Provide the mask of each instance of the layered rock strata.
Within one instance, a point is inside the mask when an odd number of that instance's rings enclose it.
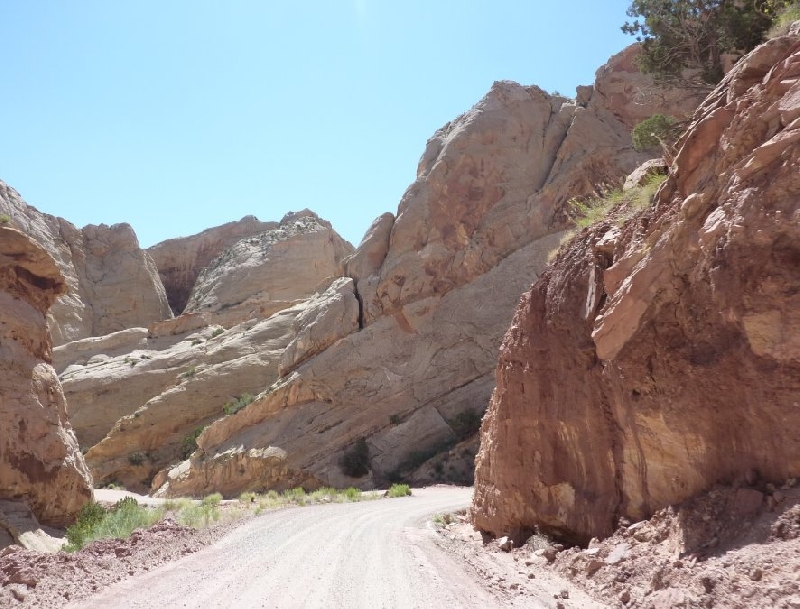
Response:
[[[800,170],[800,42],[797,35],[773,39],[744,58],[701,105],[682,139],[669,176],[650,209],[618,227],[612,217],[577,236],[523,297],[504,340],[496,373],[497,384],[482,430],[482,445],[477,460],[473,520],[477,528],[496,535],[529,533],[537,528],[579,543],[611,534],[621,517],[637,522],[718,482],[757,478],[780,481],[800,475],[800,443],[794,430],[800,425],[800,334]]]
[[[91,496],[91,479],[67,418],[66,402],[56,375],[51,365],[51,341],[46,325],[46,311],[66,289],[66,284],[54,261],[44,248],[16,229],[0,225],[0,371],[0,498],[8,505],[23,502],[41,523],[60,527],[71,522],[81,507]],[[19,532],[9,525],[6,529],[17,539]],[[11,522],[13,514],[0,518],[0,522]],[[14,507],[13,513],[26,509]]]

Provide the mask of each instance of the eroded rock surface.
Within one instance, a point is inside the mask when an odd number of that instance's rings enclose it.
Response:
[[[254,236],[264,231],[277,228],[278,222],[262,222],[253,216],[246,216],[240,220],[209,229],[195,235],[167,240],[157,244],[147,250],[158,269],[159,275],[164,286],[171,309],[177,315],[183,312],[192,290],[201,271],[210,265],[213,260],[225,250],[241,239]]]
[[[477,461],[473,518],[477,527],[496,535],[527,533],[537,527],[581,543],[611,534],[621,516],[636,521],[722,481],[736,482],[756,470],[768,480],[781,481],[800,473],[800,446],[794,431],[800,424],[800,341],[796,330],[800,325],[800,170],[800,45],[795,35],[769,41],[742,60],[698,109],[681,143],[669,177],[652,208],[617,229],[612,218],[579,235],[524,296],[502,345],[494,395],[482,431],[482,446]]]
[[[64,219],[42,213],[25,203],[14,189],[0,181],[0,212],[10,216],[9,226],[18,228],[42,246],[54,260],[64,278],[67,289],[55,302],[48,313],[48,323],[55,345],[92,336],[99,336],[133,327],[143,326],[172,316],[155,264],[145,252],[141,250],[132,228],[127,224],[87,226],[80,230]]]
[[[280,379],[245,410],[211,424],[198,439],[199,450],[186,462],[157,478],[161,494],[204,494],[232,462],[239,466],[236,485],[227,485],[227,493],[256,489],[260,476],[279,486],[282,470],[291,478],[304,471],[315,484],[370,487],[402,476],[415,479],[460,468],[471,455],[469,440],[490,396],[498,348],[520,293],[538,276],[571,223],[565,212],[569,198],[590,195],[602,184],[618,183],[646,157],[632,150],[629,132],[642,110],[633,100],[641,75],[631,66],[631,52],[624,52],[599,71],[594,90],[583,90],[580,103],[510,82],[500,82],[472,109],[435,133],[420,160],[417,179],[402,197],[396,216],[386,214],[375,221],[356,252],[345,261],[345,273],[354,280],[356,295],[361,305],[361,330],[344,335],[304,359],[287,353]],[[246,457],[250,451],[272,455],[274,467],[266,475],[264,458],[250,470]],[[681,104],[671,98],[672,112],[691,112],[697,101],[682,93]],[[298,317],[297,336],[312,335],[306,324],[321,317],[309,314],[308,319]],[[432,457],[451,454],[459,463],[427,463]],[[662,106],[649,106],[649,112],[663,111]],[[323,297],[318,309],[326,311]]]
[[[308,210],[287,214],[277,227],[239,241],[227,249],[199,274],[186,307],[186,312],[210,314],[212,320],[226,327],[251,319],[264,319],[276,312],[305,300],[327,278],[343,275],[343,259],[352,253],[352,246],[338,235],[327,222]]]
[[[51,341],[46,325],[46,311],[66,288],[64,279],[48,252],[28,236],[13,228],[0,226],[0,371],[0,499],[25,502],[40,523],[61,526],[71,522],[79,509],[91,496],[91,479],[67,419],[66,404],[58,379],[51,365]],[[16,538],[19,534],[9,527],[3,527]]]

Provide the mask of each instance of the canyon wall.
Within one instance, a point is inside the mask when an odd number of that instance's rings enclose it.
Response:
[[[740,61],[698,109],[681,141],[669,176],[651,207],[626,222],[624,213],[613,214],[578,235],[558,256],[522,299],[503,342],[491,404],[483,423],[472,516],[476,527],[491,534],[523,537],[538,528],[578,544],[611,534],[621,517],[636,521],[722,481],[783,480],[800,475],[800,444],[795,430],[800,424],[800,274],[800,40],[796,34],[771,40]]]
[[[0,501],[3,510],[19,511],[14,503],[24,503],[41,523],[60,527],[70,523],[84,503],[90,499],[92,481],[67,418],[66,402],[57,377],[50,363],[52,344],[46,325],[46,311],[66,289],[66,284],[54,261],[45,249],[23,233],[7,226],[0,226],[0,371]],[[6,520],[0,512],[0,523]]]

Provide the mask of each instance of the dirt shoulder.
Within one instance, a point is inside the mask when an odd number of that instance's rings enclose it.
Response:
[[[680,505],[659,511],[649,520],[636,523],[623,523],[613,536],[601,542],[593,541],[588,548],[563,549],[541,536],[533,536],[522,547],[502,549],[502,539],[483,544],[481,538],[464,519],[440,529],[441,543],[458,552],[496,588],[508,594],[529,594],[539,589],[555,597],[557,605],[565,608],[599,606],[658,609],[689,607],[764,608],[800,608],[800,490],[789,480],[781,489],[763,483],[738,488],[719,487]]]

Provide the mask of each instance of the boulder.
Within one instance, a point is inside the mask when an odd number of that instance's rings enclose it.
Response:
[[[472,517],[477,529],[496,535],[542,530],[578,543],[610,535],[621,517],[635,522],[723,481],[734,482],[755,469],[767,480],[781,481],[800,473],[800,446],[794,432],[800,422],[796,393],[800,383],[800,306],[797,267],[800,256],[800,144],[800,52],[796,35],[769,41],[743,59],[698,108],[681,140],[670,175],[650,208],[622,225],[617,236],[598,247],[613,225],[610,218],[582,232],[554,261],[522,299],[504,340],[496,373],[497,384],[482,430]]]
[[[0,226],[0,371],[0,500],[23,501],[41,523],[54,526],[63,526],[72,522],[83,504],[91,498],[92,481],[67,418],[66,403],[60,384],[51,365],[52,345],[46,324],[47,311],[57,297],[65,292],[66,284],[53,259],[44,248],[22,232],[8,226]]]

